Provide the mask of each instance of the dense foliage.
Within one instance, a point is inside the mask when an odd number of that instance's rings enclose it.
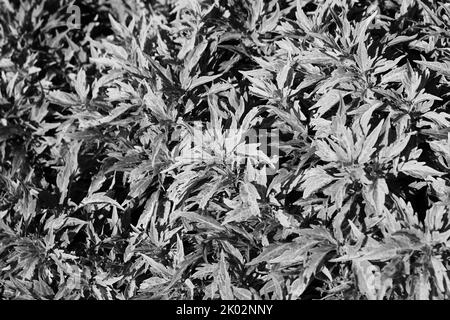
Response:
[[[447,299],[450,294],[450,174],[450,5],[444,1],[418,0],[279,0],[185,0],[133,1],[3,0],[0,7],[0,297],[4,299],[422,299]],[[246,144],[246,133],[265,131],[272,134],[267,153],[255,142]],[[81,10],[80,25],[72,25],[74,5]]]

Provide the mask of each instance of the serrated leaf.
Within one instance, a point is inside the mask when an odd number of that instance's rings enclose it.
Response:
[[[178,214],[180,215],[178,216],[183,217],[191,221],[203,224],[209,228],[219,231],[223,231],[226,230],[221,224],[211,217],[206,216],[197,214],[198,213],[190,212],[182,212]]]
[[[376,128],[372,130],[372,131],[369,135],[365,140],[362,149],[358,158],[358,163],[362,164],[368,162],[376,148],[374,148],[375,144],[377,141],[379,137],[384,121],[380,121]]]
[[[444,174],[428,166],[426,166],[424,162],[419,162],[415,160],[412,160],[407,162],[400,165],[399,166],[399,171],[411,176],[422,179],[426,179],[431,176],[440,176]]]
[[[116,207],[120,209],[121,210],[125,210],[117,201],[111,198],[104,193],[100,193],[95,193],[83,199],[80,205],[81,207],[92,204],[108,204]]]

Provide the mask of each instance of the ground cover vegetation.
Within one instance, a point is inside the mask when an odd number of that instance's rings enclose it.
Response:
[[[335,0],[299,1],[225,0],[133,1],[3,0],[0,5],[0,290],[1,299],[449,299],[450,209],[450,5],[444,1],[412,0]],[[245,139],[248,132],[269,132],[268,153],[261,150],[260,137],[251,143]],[[200,137],[201,143],[192,143],[193,137]]]

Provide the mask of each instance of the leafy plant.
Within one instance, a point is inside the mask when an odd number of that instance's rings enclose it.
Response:
[[[450,6],[444,1],[350,1],[346,0],[308,1],[189,0],[141,2],[103,1],[3,1],[1,5],[0,61],[0,294],[6,299],[449,299],[450,142],[449,83]],[[73,5],[80,9],[81,28],[69,24]]]

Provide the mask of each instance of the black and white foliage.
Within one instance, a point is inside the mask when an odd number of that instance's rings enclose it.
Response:
[[[0,293],[1,299],[448,299],[450,295],[449,265],[450,261],[450,5],[445,1],[417,0],[181,0],[135,1],[3,0],[0,4]]]

